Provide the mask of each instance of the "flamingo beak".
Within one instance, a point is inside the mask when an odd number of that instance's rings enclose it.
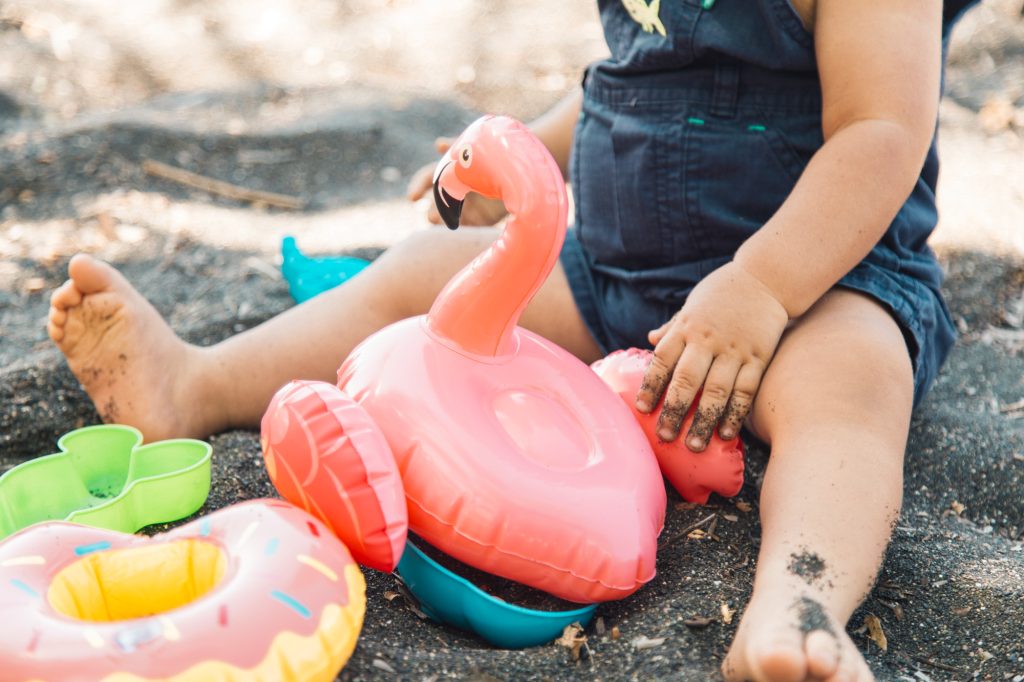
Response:
[[[438,170],[435,174],[433,185],[433,194],[436,207],[441,217],[445,224],[449,229],[454,230],[459,227],[460,220],[463,204],[463,200],[456,199],[440,186],[441,177],[451,162],[450,160],[447,164],[440,166]]]

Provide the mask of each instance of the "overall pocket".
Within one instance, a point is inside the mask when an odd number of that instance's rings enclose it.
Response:
[[[813,152],[803,154],[790,142],[782,131],[768,122],[763,124],[740,120],[721,122],[711,120],[690,129],[690,163],[692,174],[686,191],[695,237],[705,257],[730,257],[741,244],[771,218],[791,192]]]
[[[639,269],[649,269],[679,262],[693,246],[689,237],[688,220],[682,189],[685,185],[685,126],[666,113],[649,110],[641,113],[619,108],[610,130],[615,181],[617,220],[623,251],[630,264]]]

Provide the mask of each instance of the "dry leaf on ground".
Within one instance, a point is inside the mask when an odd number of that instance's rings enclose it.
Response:
[[[867,629],[869,638],[883,651],[887,651],[887,639],[881,625],[879,618],[873,614],[866,614],[864,624]]]
[[[892,611],[897,621],[901,621],[903,619],[904,613],[902,606],[898,603],[879,599],[879,602],[888,608]]]
[[[703,629],[715,621],[715,617],[694,616],[683,621],[685,626],[694,629]]]
[[[722,618],[723,624],[731,624],[733,617],[735,613],[735,609],[731,609],[727,603],[722,603],[720,606],[720,611]]]
[[[739,501],[734,504],[738,510],[745,513],[749,513],[752,509],[752,505],[746,502]]]
[[[583,632],[582,626],[578,623],[573,623],[564,627],[562,635],[555,643],[570,650],[573,660],[579,662],[583,649],[587,648],[587,637]]]

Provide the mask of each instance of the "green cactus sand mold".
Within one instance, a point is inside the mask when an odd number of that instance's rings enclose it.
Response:
[[[188,439],[174,439],[142,445],[142,434],[134,428],[121,425],[100,425],[75,430],[64,435],[58,442],[59,453],[43,456],[16,466],[0,477],[0,540],[34,523],[50,520],[62,520],[124,532],[134,532],[148,525],[176,520],[190,515],[202,506],[209,492],[212,448],[205,442]]]

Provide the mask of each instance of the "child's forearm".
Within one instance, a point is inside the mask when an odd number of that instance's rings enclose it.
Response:
[[[582,105],[583,93],[581,87],[576,87],[554,106],[529,124],[530,129],[546,146],[558,164],[564,176],[568,176],[568,165],[574,130]]]
[[[833,134],[812,159],[791,194],[772,218],[739,249],[734,261],[759,279],[773,292],[792,318],[800,316],[866,255],[882,236],[911,191],[918,177],[931,136],[930,131],[912,130],[892,120],[866,119],[853,122]]]
[[[880,239],[913,188],[934,133],[938,105],[941,64],[941,3],[923,3],[912,0],[874,0],[852,3],[842,0],[817,0],[814,29],[817,61],[822,87],[822,118],[825,143],[808,165],[793,191],[774,216],[738,250],[734,263],[765,283],[792,318],[801,315],[863,258]]]

